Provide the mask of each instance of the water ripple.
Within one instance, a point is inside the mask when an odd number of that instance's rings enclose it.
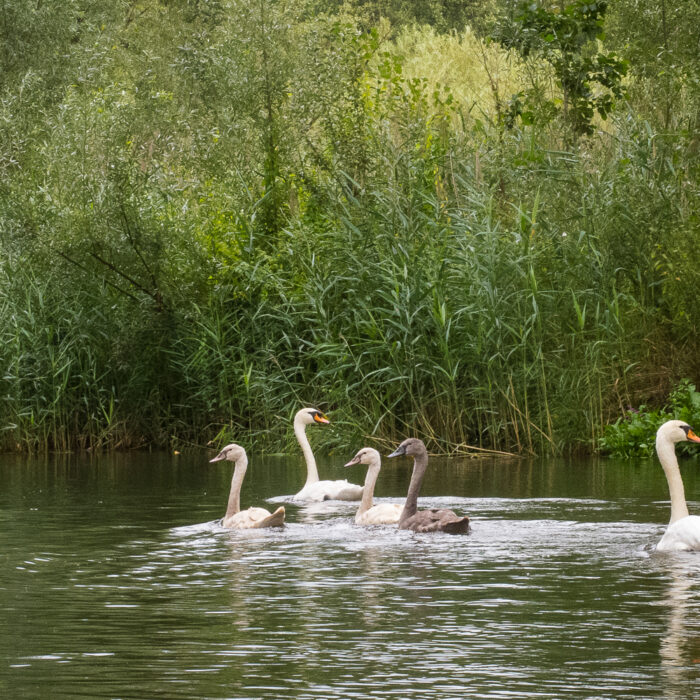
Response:
[[[663,531],[664,505],[631,498],[509,497],[425,497],[420,507],[446,507],[471,516],[473,531],[469,537],[399,531],[394,527],[357,528],[352,520],[357,503],[288,504],[288,526],[278,530],[228,531],[212,515],[222,506],[216,488],[203,520],[179,520],[181,497],[150,511],[152,520],[127,509],[135,495],[124,485],[124,499],[112,504],[134,520],[104,524],[104,510],[69,514],[69,535],[58,511],[50,511],[41,525],[27,528],[26,512],[4,521],[2,591],[3,655],[8,661],[0,679],[15,697],[44,697],[49,686],[53,697],[274,698],[608,698],[690,697],[700,681],[700,556],[657,554],[653,547]]]

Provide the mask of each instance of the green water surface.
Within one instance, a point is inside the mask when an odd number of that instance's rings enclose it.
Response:
[[[89,457],[0,457],[0,697],[9,698],[700,698],[700,555],[653,553],[669,516],[667,489],[659,463],[431,459],[420,505],[448,507],[472,516],[472,535],[414,534],[389,527],[357,528],[352,521],[355,505],[332,502],[302,506],[286,499],[304,484],[303,465],[299,459],[252,456],[242,495],[242,506],[286,504],[288,525],[280,531],[224,531],[217,521],[224,512],[233,465],[207,462],[209,454],[132,453]],[[410,461],[386,461],[375,493],[380,500],[400,501],[408,485]],[[322,477],[363,481],[363,466],[342,469],[355,447],[345,455],[318,460]],[[687,461],[682,466],[691,512],[700,513],[699,462]]]

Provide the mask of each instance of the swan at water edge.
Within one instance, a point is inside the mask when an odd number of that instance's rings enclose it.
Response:
[[[264,508],[251,507],[244,511],[240,511],[240,493],[248,462],[247,456],[244,448],[236,444],[229,444],[214,458],[209,461],[214,462],[225,460],[236,462],[230,490],[227,511],[222,520],[222,526],[226,528],[241,529],[272,527],[280,527],[284,525],[285,509],[282,505],[272,514]]]
[[[426,447],[420,439],[408,438],[401,443],[398,447],[389,457],[404,456],[414,456],[414,464],[408,492],[402,514],[398,524],[398,529],[407,529],[419,532],[427,532],[440,531],[452,534],[468,534],[470,529],[468,516],[459,516],[451,510],[443,509],[417,510],[417,501],[421,485],[428,463],[428,455]]]
[[[671,503],[671,517],[667,529],[656,548],[661,551],[700,550],[700,516],[691,516],[688,511],[681,474],[675,452],[675,444],[682,441],[690,441],[700,443],[700,439],[688,424],[679,420],[669,420],[658,429],[656,437],[656,449],[659,460],[664,470],[669,488]]]
[[[346,480],[320,480],[314,456],[305,431],[307,425],[318,424],[329,424],[329,419],[322,412],[314,408],[303,408],[296,413],[294,420],[294,431],[305,458],[307,469],[307,477],[305,485],[295,496],[295,500],[319,501],[330,500],[343,500],[350,501],[359,500],[362,496],[362,487],[350,483]]]
[[[359,525],[377,525],[398,523],[403,508],[402,504],[384,503],[373,505],[373,497],[374,489],[381,467],[381,460],[379,452],[373,448],[367,447],[362,449],[344,466],[348,467],[359,463],[368,465],[361,502],[355,517],[355,523]]]

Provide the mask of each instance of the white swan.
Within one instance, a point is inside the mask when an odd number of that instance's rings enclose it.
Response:
[[[279,527],[284,525],[285,509],[282,505],[272,514],[264,508],[251,507],[244,511],[240,511],[240,493],[242,484],[247,468],[248,460],[244,448],[236,444],[229,444],[214,458],[210,462],[226,460],[235,462],[235,466],[226,513],[222,520],[223,528],[242,529],[272,527]]]
[[[320,480],[314,456],[305,431],[307,425],[316,424],[329,424],[329,419],[322,412],[314,408],[305,408],[298,411],[294,420],[294,431],[305,458],[307,469],[307,477],[305,485],[295,496],[296,500],[316,501],[333,500],[345,500],[349,501],[358,500],[362,497],[362,487],[350,483],[346,480]]]
[[[682,441],[700,442],[699,438],[688,424],[679,420],[669,420],[658,429],[656,437],[656,450],[668,482],[671,502],[671,518],[665,533],[657,545],[656,549],[661,551],[700,550],[700,516],[691,516],[688,511],[683,484],[675,452],[675,444]]]
[[[381,468],[381,460],[379,452],[373,448],[367,447],[362,449],[344,466],[348,467],[359,463],[368,465],[368,468],[363,488],[363,493],[361,502],[355,517],[355,523],[359,525],[370,525],[393,524],[398,523],[403,508],[403,504],[385,503],[373,505],[373,496],[375,484]]]

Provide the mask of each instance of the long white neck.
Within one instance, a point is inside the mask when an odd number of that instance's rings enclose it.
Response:
[[[670,525],[680,519],[689,515],[684,492],[684,488],[675,452],[675,444],[667,438],[663,436],[657,436],[656,444],[656,448],[659,459],[666,475],[669,488],[671,503],[671,512]]]
[[[234,515],[240,511],[240,493],[243,481],[247,468],[248,461],[246,455],[242,455],[235,463],[234,473],[232,479],[227,509],[226,513],[224,517],[226,518]]]
[[[375,486],[380,470],[380,465],[378,461],[372,461],[369,465],[364,484],[361,502],[357,512],[358,516],[370,509],[373,505],[373,494]]]
[[[298,414],[294,421],[294,429],[295,435],[301,447],[306,462],[307,470],[307,477],[305,486],[319,481],[319,476],[314,456],[309,442],[305,432],[306,425],[300,419]]]

